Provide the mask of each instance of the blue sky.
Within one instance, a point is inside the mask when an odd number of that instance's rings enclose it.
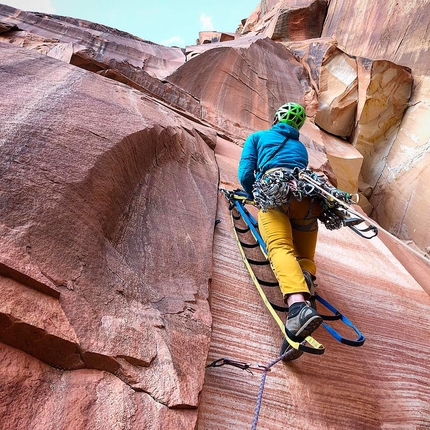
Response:
[[[23,10],[50,13],[84,19],[126,31],[143,39],[168,46],[179,46],[194,45],[200,31],[212,30],[217,31],[234,32],[242,19],[247,18],[259,3],[259,0],[219,0],[215,1],[203,0],[106,0],[102,1],[98,0],[0,0],[1,3]]]

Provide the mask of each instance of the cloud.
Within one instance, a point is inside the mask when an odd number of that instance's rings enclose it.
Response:
[[[55,14],[56,10],[53,5],[51,0],[3,0],[2,3],[12,7],[26,11],[39,12]]]
[[[174,36],[170,38],[162,41],[161,40],[161,44],[165,46],[183,46],[184,44],[184,39],[179,36]]]
[[[204,13],[203,12],[200,16],[201,30],[199,31],[213,31],[214,29],[212,21],[212,17],[207,15]]]

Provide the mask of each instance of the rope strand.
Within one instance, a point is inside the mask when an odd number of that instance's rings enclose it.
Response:
[[[267,373],[270,368],[277,363],[282,360],[294,351],[293,347],[289,349],[276,359],[265,367],[262,376],[260,384],[259,392],[257,397],[257,401],[255,409],[254,417],[252,425],[251,430],[256,430],[260,411],[263,394]]]

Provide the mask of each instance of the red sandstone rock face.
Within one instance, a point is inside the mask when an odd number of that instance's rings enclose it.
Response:
[[[430,422],[430,410],[427,400],[430,395],[430,389],[427,383],[430,368],[425,356],[429,353],[428,337],[430,297],[405,269],[416,261],[416,257],[398,249],[402,255],[402,264],[378,238],[368,241],[361,239],[350,230],[329,231],[321,226],[316,258],[318,268],[317,291],[351,320],[367,338],[363,346],[356,348],[340,344],[321,327],[315,333],[315,338],[325,345],[326,351],[322,356],[305,355],[290,364],[277,363],[267,375],[263,393],[257,428],[274,430],[287,428],[300,429],[309,428],[316,429],[361,428],[365,429],[396,428],[427,428]],[[282,339],[279,328],[265,307],[241,259],[233,234],[227,202],[220,201],[217,217],[222,221],[216,228],[214,240],[214,274],[211,290],[211,309],[214,317],[209,362],[222,358],[234,359],[241,362],[267,365],[277,358]],[[208,368],[199,411],[198,429],[250,429],[253,422],[262,373],[255,371],[251,374],[237,368],[225,366],[216,368]],[[241,152],[228,143],[219,140],[216,149],[221,175],[221,184],[230,188],[237,185],[236,171],[232,167],[232,160],[239,158]],[[356,337],[354,332],[334,323],[334,327],[345,336]],[[265,289],[268,296],[278,304],[281,300],[279,292]],[[320,306],[322,314],[327,310]],[[428,264],[423,271],[429,272]]]
[[[234,40],[188,47],[185,52],[153,44],[119,31],[79,20],[27,13],[0,5],[0,47],[0,173],[1,177],[0,322],[0,422],[4,428],[25,429],[69,428],[192,429],[246,429],[251,427],[261,374],[252,375],[235,368],[204,368],[207,363],[221,357],[266,364],[278,356],[281,333],[265,308],[243,264],[234,239],[226,201],[217,193],[217,185],[238,188],[236,172],[243,138],[255,129],[268,127],[275,108],[289,98],[305,103],[308,115],[301,139],[310,152],[310,167],[325,173],[340,188],[354,193],[359,186],[369,198],[373,188],[360,179],[366,165],[379,165],[372,152],[359,151],[368,130],[383,130],[391,146],[381,138],[376,143],[390,153],[372,197],[380,217],[402,237],[416,231],[421,244],[426,245],[429,232],[426,214],[427,186],[410,195],[411,184],[426,185],[428,152],[423,144],[428,138],[428,78],[414,76],[414,63],[398,64],[381,54],[376,61],[346,49],[322,29],[326,37],[304,40],[322,21],[322,1],[262,1],[242,30],[251,32]],[[290,365],[277,364],[267,376],[258,428],[278,429],[285,428],[428,428],[430,420],[428,377],[429,263],[386,232],[368,242],[347,229],[331,232],[321,228],[317,254],[319,292],[354,322],[368,338],[361,349],[339,344],[321,328],[315,336],[327,349],[322,357],[306,355]],[[353,5],[330,1],[330,27]],[[316,4],[315,26],[291,27],[293,17],[309,18]],[[276,28],[289,30],[276,43],[267,36]],[[412,75],[415,81],[409,105],[406,97]],[[401,46],[412,46],[413,34],[408,32]],[[348,83],[344,73],[352,68],[357,75]],[[357,86],[356,100],[349,99],[354,78]],[[356,115],[344,108],[356,103]],[[344,139],[352,124],[351,143]],[[371,115],[378,127],[366,125]],[[423,28],[415,18],[414,28]]]
[[[146,393],[134,390],[111,373],[88,369],[75,370],[73,372],[55,369],[12,347],[1,343],[0,356],[2,365],[1,398],[2,403],[1,414],[2,428],[26,429],[71,428],[77,429],[96,428],[114,428],[119,425],[125,425],[129,428],[142,429],[158,428],[160,422],[166,428],[193,428],[195,420],[195,410],[173,410],[159,403]]]
[[[205,141],[213,141],[214,133],[177,115],[126,86],[30,51],[2,44],[2,88],[8,98],[2,100],[2,245],[1,256],[3,275],[1,282],[3,295],[0,337],[2,342],[19,349],[54,367],[70,370],[85,368],[112,373],[125,388],[147,393],[143,398],[148,402],[176,408],[178,416],[185,416],[190,429],[197,413],[182,413],[181,409],[196,408],[203,381],[203,370],[209,342],[211,322],[208,306],[208,281],[211,276],[212,237],[217,193],[217,171],[212,150]],[[194,207],[206,216],[193,217]],[[46,291],[34,290],[41,283]]]
[[[386,59],[400,65],[411,67],[416,75],[428,75],[430,64],[428,53],[428,33],[426,29],[428,21],[429,4],[427,0],[411,0],[407,2],[390,1],[380,2],[376,8],[371,2],[346,2],[342,0],[329,1],[327,16],[323,30],[322,36],[329,36],[335,38],[343,49],[354,55],[368,58],[381,59]]]
[[[285,0],[280,2],[268,1],[262,1],[260,5],[246,21],[241,31],[242,33],[246,33],[250,31],[261,33],[275,40],[284,40],[297,41],[315,38],[321,36],[321,32],[327,9],[328,4],[327,0]]]
[[[12,37],[28,39],[27,31],[31,32],[31,37],[49,39],[44,41],[45,49],[50,48],[47,55],[55,56],[59,55],[64,57],[64,50],[68,50],[68,56],[79,65],[86,62],[86,58],[91,58],[92,71],[100,70],[104,66],[94,69],[97,63],[104,65],[114,60],[118,62],[125,61],[132,66],[141,68],[152,75],[162,79],[184,63],[185,58],[180,48],[170,48],[155,44],[149,41],[145,41],[127,33],[97,24],[71,18],[30,13],[17,10],[5,5],[0,5],[0,16],[6,19],[5,25],[17,27]]]
[[[168,77],[168,81],[200,101],[202,110],[202,119],[229,133],[244,138],[252,131],[268,127],[276,109],[288,99],[303,103],[303,93],[309,87],[303,75],[303,69],[290,52],[281,45],[273,42],[269,39],[250,38],[250,39],[222,43],[211,49],[199,48],[200,55],[194,57],[183,66]],[[246,108],[248,99],[252,104]],[[225,67],[218,67],[222,63]]]
[[[414,0],[409,2],[387,1],[376,6],[371,2],[350,2],[338,0],[329,2],[321,34],[324,41],[331,40],[347,55],[357,57],[358,63],[358,92],[357,106],[360,111],[367,98],[365,91],[372,93],[376,87],[379,93],[375,98],[377,110],[369,116],[374,119],[384,117],[376,128],[380,130],[384,129],[382,140],[378,142],[379,150],[371,162],[367,156],[369,150],[373,150],[373,138],[364,138],[362,143],[357,146],[364,157],[364,176],[378,179],[375,185],[363,184],[363,201],[367,201],[364,189],[375,191],[370,199],[374,209],[372,214],[382,226],[404,240],[412,240],[424,251],[430,242],[430,231],[421,220],[430,196],[429,186],[422,186],[430,180],[424,167],[430,162],[428,149],[429,131],[427,126],[429,115],[429,93],[428,19],[430,4],[425,0]],[[255,14],[251,15],[248,23],[256,34],[268,32],[282,10],[290,8],[292,14],[296,1],[271,2],[263,1]],[[319,104],[323,109],[317,120],[330,133],[343,133],[349,129],[335,124],[339,119],[343,122],[354,101],[349,92],[338,105],[342,111],[335,105]],[[372,65],[373,60],[383,61],[386,71],[380,88],[378,76],[369,86],[360,70],[367,61]],[[335,97],[336,72],[329,89],[324,89],[323,99]],[[388,89],[393,84],[398,87],[399,99],[388,98],[388,105],[384,101],[388,93],[394,95],[395,91]],[[314,55],[303,59],[313,71],[313,64],[320,59]],[[414,81],[411,100],[400,102],[412,84],[411,77]],[[324,44],[310,41],[313,51],[320,52]],[[421,172],[418,183],[417,176],[409,174],[412,164]],[[338,77],[346,74],[345,68],[337,71]],[[401,122],[395,119],[401,111]],[[407,79],[400,74],[411,74]],[[373,211],[369,203],[366,210]],[[399,75],[398,67],[404,69]],[[381,140],[376,135],[374,141]],[[411,195],[417,196],[410,200]],[[247,31],[247,25],[242,31]]]

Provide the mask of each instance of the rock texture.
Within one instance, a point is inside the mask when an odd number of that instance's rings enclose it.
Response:
[[[409,195],[417,194],[415,181],[409,166],[418,164],[422,173],[420,185],[429,181],[428,174],[422,167],[429,164],[429,128],[417,124],[425,124],[429,116],[429,91],[428,64],[429,36],[426,18],[429,12],[429,3],[425,0],[416,0],[406,3],[387,1],[377,7],[372,2],[350,2],[338,0],[326,3],[325,18],[321,33],[308,41],[287,33],[277,39],[294,51],[310,74],[313,86],[318,95],[319,106],[315,122],[330,133],[346,139],[356,147],[364,157],[362,175],[360,179],[363,207],[385,228],[404,240],[411,240],[422,250],[426,250],[430,241],[428,230],[423,230],[422,217],[430,197],[428,187],[420,186],[418,196],[410,200]],[[281,12],[287,10],[292,14],[300,7],[318,8],[322,14],[323,2],[284,0],[279,2],[262,1],[241,28],[242,33],[273,36],[272,28]],[[359,132],[369,128],[369,138]],[[376,150],[375,155],[370,159],[367,154]],[[356,123],[351,129],[351,121]]]
[[[220,43],[216,49],[199,48],[199,54],[167,78],[168,81],[200,101],[203,119],[229,134],[243,138],[256,129],[267,128],[275,110],[287,99],[303,103],[303,94],[309,87],[303,73],[303,68],[289,50],[267,38],[256,38],[252,37],[230,42]],[[249,109],[244,108],[249,99],[251,104]],[[221,69],[217,64],[225,64]],[[196,67],[199,73],[195,74]]]
[[[242,33],[252,32],[261,33],[275,40],[285,40],[294,41],[310,39],[321,36],[325,16],[328,4],[328,0],[291,0],[278,2],[270,1],[262,1],[257,8],[246,21],[241,30]]]
[[[211,274],[212,238],[216,204],[218,173],[212,149],[215,135],[213,131],[183,118],[127,86],[31,51],[2,44],[2,87],[8,97],[2,100],[2,240],[1,259],[5,277],[1,278],[3,296],[0,340],[54,367],[72,371],[85,368],[111,373],[118,379],[117,385],[141,393],[139,402],[163,409],[174,408],[189,429],[197,415],[188,411],[198,406],[198,393],[202,389],[205,359],[208,351],[211,321],[208,304],[208,284]],[[191,217],[195,207],[206,216]],[[188,342],[194,345],[190,356]]]
[[[277,357],[282,335],[261,300],[242,261],[232,231],[227,203],[217,191],[218,186],[238,188],[236,172],[242,142],[249,132],[269,126],[275,109],[287,99],[304,103],[309,117],[300,136],[310,153],[310,167],[326,174],[333,184],[351,193],[360,190],[362,209],[398,237],[381,228],[379,237],[366,242],[348,229],[331,232],[321,228],[317,254],[319,292],[359,327],[367,339],[361,349],[338,344],[322,327],[315,336],[327,349],[322,357],[306,355],[290,365],[279,363],[268,373],[257,428],[368,429],[424,429],[430,427],[428,341],[430,298],[428,259],[421,257],[430,243],[427,217],[428,195],[429,80],[425,60],[418,59],[418,52],[426,53],[428,2],[418,0],[402,5],[390,0],[381,5],[372,2],[268,0],[261,2],[236,33],[220,32],[200,33],[197,46],[167,48],[105,26],[71,18],[25,12],[0,4],[0,229],[3,243],[0,249],[0,425],[6,429],[114,428],[137,429],[250,429],[261,377],[233,367],[205,368],[211,361],[224,357],[247,362],[267,364]],[[418,251],[403,244],[406,239],[416,244]],[[408,24],[400,37],[401,19]],[[271,291],[271,299],[279,300],[278,291]]]
[[[400,263],[380,239],[361,240],[350,230],[329,231],[321,227],[317,249],[318,283],[317,291],[348,317],[367,337],[363,347],[353,348],[338,343],[321,327],[314,335],[327,349],[321,357],[306,354],[291,364],[276,363],[267,374],[258,421],[258,429],[310,428],[315,429],[333,429],[428,428],[430,418],[428,376],[430,369],[424,351],[429,351],[428,337],[430,297],[405,269],[416,257],[402,255],[410,262]],[[248,363],[267,365],[276,359],[282,340],[279,328],[266,309],[243,264],[233,235],[227,201],[221,201],[216,215],[222,222],[217,226],[214,241],[214,276],[211,288],[211,307],[214,318],[209,362],[225,357]],[[199,428],[207,429],[252,428],[262,374],[256,370],[251,374],[237,368],[225,366],[217,368],[208,368],[199,413]],[[237,180],[230,160],[239,157],[240,151],[219,140],[216,150],[221,170],[221,183],[226,186]],[[345,336],[355,338],[355,333],[336,323],[332,325]],[[281,303],[280,293],[265,290],[274,303]],[[320,305],[320,312],[330,313]]]
[[[391,1],[381,2],[377,8],[370,2],[347,2],[340,0],[331,0],[328,5],[327,16],[321,35],[335,38],[340,46],[348,52],[361,57],[377,59],[383,58],[397,64],[412,67],[417,76],[428,75],[430,61],[429,54],[429,36],[427,26],[428,2],[424,0],[413,0],[406,2]]]
[[[9,43],[16,43],[31,49],[36,49],[48,55],[94,71],[105,69],[110,62],[125,62],[161,79],[169,74],[183,63],[185,59],[181,49],[162,46],[149,41],[145,41],[128,33],[98,24],[72,18],[20,11],[5,5],[0,5],[0,15],[4,15],[7,19],[1,32],[8,31],[7,39]]]

